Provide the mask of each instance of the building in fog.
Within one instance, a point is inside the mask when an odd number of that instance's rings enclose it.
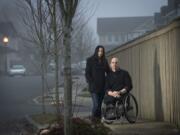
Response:
[[[97,23],[97,32],[99,39],[99,44],[104,45],[106,50],[107,51],[117,46],[134,39],[140,36],[153,29],[154,29],[154,20],[153,16],[146,16],[142,17],[122,17],[104,18],[98,18]]]
[[[7,73],[6,72],[6,65],[7,67],[6,62],[6,53],[11,51],[10,50],[10,49],[5,47],[1,42],[0,47],[0,75]]]
[[[169,23],[176,18],[180,16],[180,0],[168,0],[168,5],[166,6],[162,6],[160,12],[161,13],[155,13],[154,15],[156,28],[157,27],[163,26]]]
[[[16,36],[16,31],[12,23],[10,22],[0,22],[0,74],[5,74],[3,73],[7,72],[11,65],[11,61],[16,60],[18,59],[16,51],[18,50],[18,38]],[[6,37],[7,37],[9,41],[6,43],[3,42],[3,38]]]

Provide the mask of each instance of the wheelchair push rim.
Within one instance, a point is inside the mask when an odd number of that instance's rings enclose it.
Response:
[[[137,102],[135,98],[132,94],[128,93],[130,94],[127,94],[124,98],[123,103],[124,109],[125,117],[129,123],[135,123],[137,119],[138,115],[138,106]]]

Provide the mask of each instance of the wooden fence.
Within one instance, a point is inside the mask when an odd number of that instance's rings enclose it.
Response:
[[[132,92],[135,96],[138,102],[139,108],[139,117],[146,119],[161,121],[165,121],[173,123],[180,127],[180,17],[168,25],[145,36],[141,37],[112,50],[107,53],[107,56],[109,60],[114,56],[119,57],[119,63],[121,68],[128,70],[131,76],[133,81],[133,88]]]

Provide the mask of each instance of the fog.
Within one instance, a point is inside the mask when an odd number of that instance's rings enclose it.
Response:
[[[11,134],[15,135],[21,132],[18,130],[24,129],[24,125],[27,124],[27,116],[42,113],[42,62],[43,58],[42,55],[42,50],[39,46],[39,42],[37,34],[34,27],[32,16],[25,16],[31,14],[29,8],[28,10],[27,5],[23,5],[24,0],[0,0],[0,75],[0,134],[6,135]],[[80,8],[79,12],[73,21],[71,47],[71,67],[73,83],[73,89],[78,89],[77,92],[73,92],[73,97],[75,97],[77,93],[81,93],[87,86],[87,84],[84,76],[86,63],[87,58],[93,55],[94,49],[100,42],[97,32],[97,18],[107,18],[111,17],[115,18],[128,17],[151,16],[153,17],[155,12],[160,12],[160,8],[165,5],[167,5],[167,0],[90,0],[82,0],[83,3],[78,7]],[[47,97],[45,106],[47,113],[52,113],[56,111],[51,98],[55,98],[54,92],[55,84],[55,58],[52,29],[50,31],[51,23],[47,18],[48,29],[44,23],[43,26],[45,52],[47,55],[45,65],[46,65],[45,78],[45,84],[46,90],[44,95]],[[64,61],[63,56],[63,45],[62,38],[58,38],[58,44],[59,68],[57,72],[59,77],[59,85],[60,97],[63,98]],[[92,105],[91,101],[89,98],[87,105],[77,105],[76,109],[78,110],[80,115],[90,114]],[[57,20],[58,27],[57,28],[58,33],[61,29],[61,21]],[[3,37],[8,37],[9,41],[7,43],[3,42]],[[25,24],[23,19],[27,19]],[[59,16],[59,11],[56,12]],[[24,13],[28,12],[28,14]]]

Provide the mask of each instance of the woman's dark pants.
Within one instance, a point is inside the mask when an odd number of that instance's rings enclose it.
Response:
[[[93,104],[92,113],[92,117],[95,118],[101,118],[101,107],[104,96],[104,92],[100,92],[102,93],[91,93]]]

